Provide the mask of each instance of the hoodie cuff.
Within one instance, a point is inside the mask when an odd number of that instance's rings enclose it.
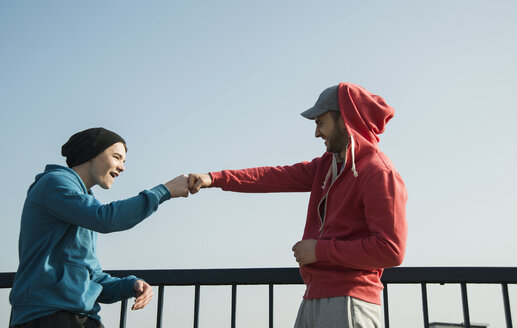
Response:
[[[222,176],[222,172],[210,172],[208,173],[211,178],[212,182],[210,186],[211,187],[219,187],[218,182],[218,180],[220,180]]]
[[[136,292],[134,288],[134,285],[137,280],[143,280],[136,277],[137,276],[131,275],[125,278],[127,285],[128,294],[124,295],[123,299],[127,299],[132,297],[136,297]]]
[[[330,247],[331,240],[317,240],[316,249],[316,257],[318,261],[329,261],[328,252],[328,250]]]
[[[161,184],[151,189],[152,192],[157,196],[159,203],[160,204],[167,200],[171,199],[171,195],[169,191],[165,185],[163,184]]]

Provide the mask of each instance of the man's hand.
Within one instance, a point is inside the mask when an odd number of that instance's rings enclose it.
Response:
[[[194,174],[190,173],[188,177],[188,187],[191,194],[194,194],[198,192],[201,188],[205,188],[210,186],[212,184],[212,180],[210,175],[208,174]]]
[[[316,254],[316,246],[317,240],[312,239],[303,240],[298,242],[291,248],[294,253],[294,256],[301,267],[302,266],[313,263],[317,261]]]
[[[164,184],[167,188],[171,194],[171,198],[184,197],[188,197],[188,177],[185,175],[181,175],[169,181]]]
[[[149,284],[142,280],[137,280],[134,284],[134,289],[136,292],[136,297],[135,302],[131,308],[131,310],[137,310],[142,309],[150,302],[153,295],[152,287]]]

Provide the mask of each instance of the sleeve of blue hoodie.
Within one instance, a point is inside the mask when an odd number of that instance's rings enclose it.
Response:
[[[103,303],[114,303],[119,301],[123,299],[127,299],[131,297],[135,297],[136,295],[134,288],[134,283],[139,279],[132,275],[122,278],[113,277],[108,274],[104,272],[100,269],[94,271],[92,275],[92,281],[102,285],[103,288],[101,293],[97,299],[98,302]]]
[[[44,195],[44,201],[48,209],[55,217],[71,224],[83,227],[101,233],[107,233],[126,230],[131,228],[155,212],[160,204],[170,198],[170,194],[167,188],[162,184],[151,189],[142,191],[136,196],[123,200],[117,201],[107,204],[101,204],[96,198],[82,190],[85,186],[81,186],[80,182],[72,178],[64,179],[56,175],[50,175],[47,180]]]

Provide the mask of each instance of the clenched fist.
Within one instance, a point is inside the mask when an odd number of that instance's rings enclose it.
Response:
[[[316,248],[317,240],[311,239],[306,239],[308,240],[303,240],[296,243],[292,248],[293,254],[300,266],[302,266],[313,263],[317,261],[316,254]]]
[[[167,188],[171,194],[171,198],[184,197],[188,197],[188,177],[185,175],[181,175],[169,181],[164,184]]]
[[[194,174],[190,173],[188,177],[188,187],[191,194],[193,194],[197,193],[200,189],[200,188],[204,188],[208,187],[212,184],[212,180],[210,175],[208,174]]]

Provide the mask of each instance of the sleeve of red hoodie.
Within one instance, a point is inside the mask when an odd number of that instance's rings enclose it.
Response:
[[[396,172],[389,170],[380,170],[367,177],[360,192],[363,200],[365,218],[370,233],[365,237],[352,240],[318,240],[316,248],[316,256],[319,261],[327,261],[339,266],[363,270],[392,267],[400,265],[404,259],[407,233],[407,227],[405,209],[407,194],[403,181]]]
[[[317,158],[310,162],[303,162],[288,166],[264,167],[260,167],[235,170],[225,170],[218,172],[210,172],[212,179],[211,187],[218,187],[226,191],[244,192],[251,193],[286,192],[306,192],[311,191],[315,170],[315,166],[314,162],[318,160]]]

